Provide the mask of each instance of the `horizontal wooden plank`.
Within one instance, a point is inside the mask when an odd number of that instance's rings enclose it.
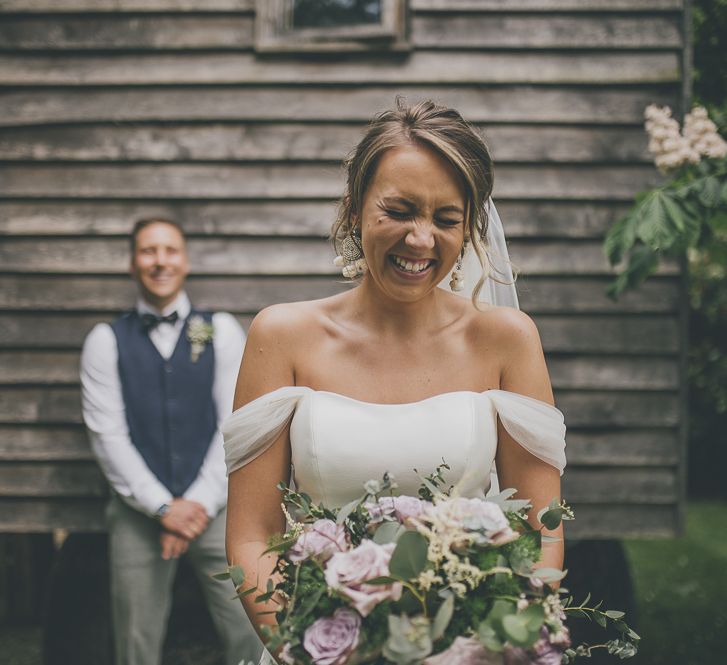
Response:
[[[641,316],[637,314],[597,316],[589,315],[571,315],[563,316],[543,314],[534,316],[546,353],[572,354],[607,354],[672,355],[679,350],[679,322],[677,317],[657,315]],[[91,314],[38,313],[30,311],[26,312],[0,313],[0,347],[7,349],[79,349],[87,332],[97,323],[111,320],[113,313]],[[242,315],[237,317],[243,327],[247,329],[251,315]]]
[[[587,356],[569,357],[553,356],[548,364],[554,388],[563,389],[665,390],[676,390],[678,386],[678,359],[646,358],[591,357]],[[33,351],[0,351],[0,385],[27,384],[52,385],[57,384],[77,384],[79,373],[79,353],[75,350]]]
[[[94,125],[0,129],[0,161],[84,161],[105,162],[146,161],[157,162],[180,161],[219,161],[342,160],[361,138],[365,129],[363,125],[299,124],[194,125],[166,126],[137,124],[132,126]],[[601,128],[534,126],[496,126],[485,128],[484,133],[496,162],[653,162],[648,152],[646,132],[641,127]]]
[[[0,459],[7,461],[91,461],[93,457],[85,430],[80,424],[76,426],[55,427],[0,426]]]
[[[98,49],[108,51],[112,50],[215,49],[252,49],[254,42],[254,17],[250,15],[225,15],[177,16],[128,16],[91,14],[83,16],[49,16],[39,17],[24,15],[17,17],[6,17],[0,23],[0,44],[4,50],[75,50]]]
[[[578,391],[557,391],[556,396],[556,404],[565,415],[565,420],[569,427],[574,428],[587,427],[591,428],[642,427],[674,427],[678,425],[682,416],[682,410],[678,395],[674,393],[645,392],[641,393],[630,392]]]
[[[57,528],[79,533],[105,532],[106,526],[104,513],[106,500],[101,498],[93,499],[86,498],[20,499],[3,498],[0,502],[0,532],[11,533],[51,532]]]
[[[683,8],[684,0],[507,0],[506,8],[501,0],[410,0],[412,9],[419,11],[435,11],[448,12],[460,10],[473,11],[492,11],[501,12],[504,8],[508,11],[548,12],[555,11],[596,11],[600,12],[609,11],[641,12],[662,10],[667,11],[677,11]]]
[[[680,530],[679,510],[676,503],[671,505],[574,505],[576,520],[565,524],[566,540],[575,539],[618,539],[626,537],[643,538],[672,538],[678,535]]]
[[[53,463],[41,462],[7,462],[0,464],[0,495],[20,497],[77,497],[102,498],[108,495],[108,484],[95,462],[57,462]]]
[[[341,270],[333,265],[334,252],[329,242],[323,239],[195,238],[188,241],[191,269],[198,275],[339,275]],[[129,253],[128,242],[125,238],[103,239],[89,238],[67,239],[6,238],[0,246],[0,265],[3,271],[26,274],[41,273],[87,274],[92,273],[106,275],[128,273]],[[510,258],[523,275],[608,275],[615,274],[604,255],[601,241],[550,241],[512,240],[509,244]],[[675,262],[663,262],[657,274],[678,274],[678,267]]]
[[[412,20],[412,43],[417,47],[424,48],[539,49],[660,48],[681,48],[681,16],[677,14],[663,15],[644,14],[638,18],[606,15],[592,16],[587,14],[555,15],[529,15],[505,14],[511,9],[509,3],[502,5],[503,14],[494,15],[469,13],[456,15],[449,14],[413,15]]]
[[[673,427],[679,425],[680,411],[676,394],[661,392],[623,392],[571,390],[558,390],[556,394],[556,405],[564,412],[566,421],[570,427],[579,428],[586,427],[595,428],[602,427],[623,428],[644,427]],[[51,387],[0,387],[0,423],[22,425],[27,424],[68,425],[81,423],[80,406],[80,390],[74,386],[55,386]]]
[[[661,15],[645,14],[638,17],[578,14],[565,15],[449,14],[414,14],[411,19],[411,43],[417,48],[535,49],[604,48],[681,48],[680,18],[678,14]],[[254,15],[205,14],[192,17],[182,14],[152,15],[94,15],[50,15],[42,16],[24,15],[5,18],[0,24],[0,43],[4,50],[120,50],[193,50],[197,49],[238,50],[254,49]]]
[[[676,504],[679,498],[678,473],[674,468],[650,468],[646,469],[619,467],[602,469],[588,469],[572,468],[563,477],[562,495],[570,502],[577,505],[590,504]],[[89,488],[89,495],[93,490],[93,484]]]
[[[202,2],[195,0],[0,0],[0,13],[19,12],[54,13],[95,12],[163,12],[167,11],[176,12],[224,12],[253,11],[255,7],[255,0],[206,0]]]
[[[553,385],[556,389],[571,389],[656,390],[677,390],[679,386],[679,368],[678,359],[647,358],[637,357],[623,358],[608,356],[597,358],[580,355],[575,357],[554,356],[549,359],[548,365]]]
[[[673,466],[679,463],[681,443],[678,430],[671,429],[596,431],[585,429],[569,429],[567,436],[566,455],[569,467],[586,465],[603,467],[624,466]]]
[[[79,165],[52,164],[38,165],[16,165],[0,174],[0,195],[9,198],[105,198],[246,199],[299,198],[303,199],[334,198],[343,192],[342,170],[338,165],[304,164],[241,164],[169,164],[120,166],[115,164]],[[516,166],[500,165],[496,172],[495,194],[496,199],[594,199],[612,201],[630,201],[636,193],[658,185],[662,181],[655,168],[649,165],[622,164],[611,166],[580,165],[576,166]]]
[[[567,538],[617,538],[630,536],[635,537],[673,537],[679,531],[677,505],[584,505],[575,505],[576,520],[566,524]],[[76,532],[96,532],[105,530],[104,508],[105,499],[70,499],[66,498],[44,499],[19,499],[5,498],[0,500],[0,533],[46,532],[61,528]]]
[[[680,76],[680,54],[676,52],[606,53],[589,53],[588,58],[562,53],[487,53],[418,51],[405,58],[393,56],[367,57],[354,62],[330,60],[315,61],[295,59],[284,62],[259,59],[254,55],[243,53],[235,55],[212,53],[170,55],[166,54],[96,55],[88,57],[74,55],[0,54],[0,85],[168,85],[191,84],[298,84],[302,82],[336,84],[400,84],[402,80],[412,84],[480,84],[491,83],[588,84],[641,84],[677,82]]]
[[[531,314],[620,313],[670,313],[678,311],[680,301],[679,282],[677,278],[655,278],[614,302],[604,294],[609,281],[605,278],[583,277],[573,279],[527,276],[518,280],[518,291],[522,308]],[[130,279],[122,277],[65,277],[24,275],[20,276],[0,276],[0,309],[59,312],[72,311],[117,312],[134,303],[135,291]],[[190,294],[199,307],[241,313],[255,312],[270,304],[326,297],[349,288],[349,284],[332,277],[192,278],[188,282]]]
[[[69,235],[75,237],[86,235],[127,235],[130,231],[134,220],[155,216],[173,219],[180,223],[188,234],[224,236],[328,236],[335,213],[336,202],[308,202],[296,200],[275,202],[240,201],[196,202],[177,201],[173,202],[56,201],[0,202],[0,235],[43,236]],[[603,238],[606,231],[628,210],[628,204],[577,202],[523,202],[498,200],[497,207],[509,239],[521,237],[554,238]]]
[[[203,3],[193,0],[0,0],[0,13],[19,12],[56,13],[93,12],[213,12],[254,11],[256,0],[207,0]],[[554,11],[659,11],[676,11],[683,8],[683,0],[579,0],[508,0],[507,11],[549,12]],[[455,10],[480,11],[503,11],[502,0],[410,0],[410,7],[416,11],[440,11],[449,12]]]
[[[45,90],[0,90],[0,126],[76,123],[165,121],[252,121],[261,120],[366,122],[377,112],[394,106],[395,94],[404,94],[410,103],[428,99],[456,108],[471,122],[537,123],[642,124],[644,107],[651,103],[673,106],[679,102],[680,88],[676,86],[596,87],[540,87],[516,85],[464,87],[451,86],[421,87],[407,82],[396,89],[342,85],[334,88],[294,85],[282,87],[257,87],[241,88],[213,86],[142,89],[72,88],[55,89],[51,95]]]
[[[679,320],[677,316],[640,316],[633,314],[629,316],[567,316],[539,315],[535,317],[543,346],[548,352],[577,354],[598,352],[603,353],[627,353],[643,355],[676,353],[679,348],[680,336]]]

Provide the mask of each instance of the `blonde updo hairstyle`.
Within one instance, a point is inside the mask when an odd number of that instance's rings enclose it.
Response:
[[[430,148],[451,164],[458,174],[465,192],[465,238],[470,241],[483,268],[482,274],[472,293],[472,299],[475,306],[482,287],[490,272],[486,241],[488,221],[485,205],[491,194],[494,182],[493,162],[489,149],[481,136],[456,110],[425,101],[409,106],[402,98],[397,98],[397,108],[378,114],[371,122],[365,135],[345,161],[346,177],[346,191],[339,204],[337,215],[331,231],[331,239],[337,254],[341,254],[341,246],[345,237],[354,233],[354,220],[361,212],[366,191],[373,179],[379,160],[385,151],[402,145],[419,144]]]

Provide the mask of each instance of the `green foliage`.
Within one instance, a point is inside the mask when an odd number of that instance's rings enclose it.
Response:
[[[637,287],[650,275],[654,273],[663,259],[681,257],[689,250],[701,247],[723,226],[727,210],[727,158],[715,159],[704,159],[696,165],[685,164],[661,187],[638,195],[634,206],[608,233],[604,242],[604,252],[612,265],[626,264],[608,290],[609,295],[615,299],[626,291]]]
[[[392,576],[405,581],[414,579],[424,570],[427,560],[428,541],[423,535],[416,531],[405,531],[399,538],[389,563],[389,569]]]
[[[727,102],[727,70],[725,53],[727,53],[727,0],[693,0],[692,9],[694,44],[694,91],[697,98],[706,104],[719,106]]]

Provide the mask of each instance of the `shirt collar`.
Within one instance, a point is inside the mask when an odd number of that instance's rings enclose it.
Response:
[[[139,314],[150,313],[159,316],[166,316],[175,311],[177,312],[180,320],[186,319],[189,315],[191,311],[191,303],[185,291],[181,291],[175,300],[160,311],[142,298],[137,299],[136,309]]]

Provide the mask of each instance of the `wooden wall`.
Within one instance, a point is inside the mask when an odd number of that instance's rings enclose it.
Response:
[[[453,106],[485,129],[497,162],[495,196],[509,236],[514,261],[521,266],[520,299],[540,328],[557,396],[570,428],[564,494],[578,509],[571,535],[604,537],[627,534],[671,535],[679,529],[684,441],[682,284],[677,265],[667,266],[641,289],[614,304],[603,295],[611,274],[600,249],[604,232],[628,206],[635,193],[659,181],[646,150],[641,114],[648,103],[681,105],[683,44],[683,0],[410,0],[411,54],[328,56],[257,56],[253,49],[254,1],[243,0],[0,0],[0,532],[42,531],[54,527],[99,530],[105,483],[91,457],[81,423],[77,371],[81,340],[94,323],[110,319],[132,302],[125,238],[134,217],[159,213],[177,218],[189,233],[194,274],[189,288],[198,305],[234,311],[245,325],[262,306],[283,300],[320,297],[341,290],[325,238],[342,184],[340,161],[372,113],[391,106],[397,92],[412,100],[430,97]]]

